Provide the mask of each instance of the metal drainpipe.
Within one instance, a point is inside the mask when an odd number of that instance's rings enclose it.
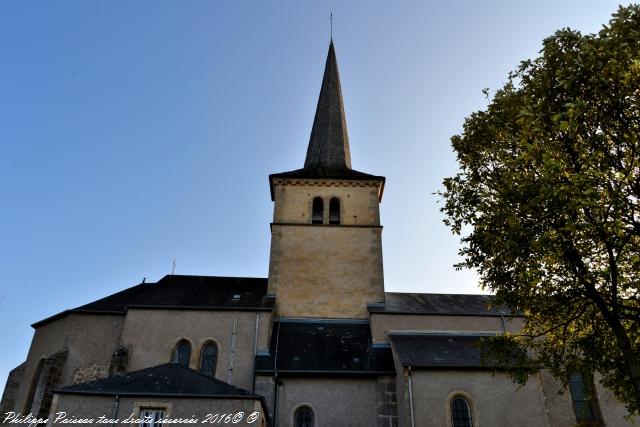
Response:
[[[409,391],[410,409],[411,427],[415,427],[414,414],[414,404],[413,400],[412,381],[412,370],[410,365],[408,368],[408,381]]]
[[[259,320],[260,314],[258,311],[256,314],[255,330],[254,343],[254,366],[253,379],[252,392],[255,393],[255,385],[256,381],[255,368],[255,358],[257,355],[257,346],[259,327]]]
[[[117,414],[119,405],[119,395],[116,394],[115,397],[114,403],[114,407],[111,419],[114,420],[111,424],[111,427],[113,427],[116,425],[115,418]]]
[[[234,314],[234,320],[233,325],[231,342],[230,349],[229,363],[228,376],[227,382],[232,385],[232,379],[235,359],[236,347],[237,332],[238,324],[238,314],[236,311]]]
[[[503,331],[506,335],[507,331],[507,327],[505,319],[503,314],[501,312],[500,316],[502,323]]]
[[[279,341],[280,322],[278,320],[278,326],[276,334],[276,343],[274,359],[274,384],[275,388],[274,397],[273,422],[273,427],[277,427],[277,419],[278,397],[278,382],[277,361]]]

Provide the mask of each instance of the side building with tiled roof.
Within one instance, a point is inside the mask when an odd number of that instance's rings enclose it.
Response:
[[[11,372],[1,401],[0,412],[11,414],[14,423],[45,419],[53,426],[60,413],[85,425],[126,425],[154,426],[182,423],[295,427],[340,426],[465,427],[606,425],[629,426],[625,409],[601,385],[579,378],[565,388],[553,380],[544,369],[531,368],[531,378],[522,388],[513,383],[503,368],[486,357],[479,343],[486,337],[519,331],[526,318],[494,304],[490,295],[385,293],[380,210],[386,178],[353,169],[335,49],[331,41],[304,167],[268,176],[274,208],[268,278],[252,278],[169,275],[154,283],[142,283],[104,298],[54,315],[32,325],[35,331],[26,361]]]

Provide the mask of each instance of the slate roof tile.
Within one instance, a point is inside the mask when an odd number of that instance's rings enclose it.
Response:
[[[124,313],[128,307],[147,308],[179,308],[206,309],[261,310],[270,310],[274,299],[267,297],[267,278],[252,278],[176,275],[167,275],[156,283],[143,283],[92,302],[61,313],[33,324],[34,328],[69,313]]]
[[[296,321],[287,320],[274,322],[269,355],[259,355],[256,359],[256,370],[272,372],[277,368],[278,372],[286,371],[293,372],[369,373],[374,372],[395,372],[390,347],[380,347],[372,345],[369,323],[365,321],[313,320]]]
[[[480,345],[481,338],[492,336],[487,334],[478,334],[474,335],[464,334],[390,334],[391,342],[402,366],[406,367],[410,366],[414,368],[492,368],[496,366],[489,360],[482,361],[483,354]]]
[[[116,374],[107,378],[74,385],[55,390],[56,393],[67,394],[140,395],[200,396],[216,396],[253,398],[258,397],[250,392],[214,378],[204,375],[178,363],[167,363],[161,365],[121,374]]]
[[[495,297],[491,295],[415,293],[393,293],[387,292],[385,295],[385,300],[384,304],[373,304],[369,306],[370,313],[393,314],[421,314],[444,315],[468,315],[487,316],[512,315],[512,313],[508,308],[500,306],[492,306],[491,303]]]
[[[331,42],[329,48],[319,97],[303,168],[286,172],[273,174],[269,176],[272,200],[274,196],[273,185],[273,179],[327,179],[373,181],[380,181],[379,199],[381,198],[384,186],[385,178],[357,171],[352,169],[348,134],[340,80],[336,56],[333,42]]]

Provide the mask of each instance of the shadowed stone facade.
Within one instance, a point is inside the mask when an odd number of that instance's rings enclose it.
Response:
[[[2,397],[0,408],[0,414],[3,414],[7,412],[12,411],[15,405],[19,389],[24,377],[25,363],[22,364],[10,371]]]
[[[491,305],[490,295],[409,294],[384,292],[380,208],[386,178],[353,170],[335,50],[331,42],[304,168],[268,176],[274,208],[268,278],[257,278],[167,275],[156,283],[142,283],[96,301],[37,322],[26,361],[11,372],[1,402],[2,411],[54,418],[59,410],[78,418],[139,416],[146,411],[158,416],[206,418],[207,414],[259,413],[251,425],[291,427],[306,426],[419,427],[459,425],[479,427],[526,426],[564,427],[576,424],[575,398],[544,370],[533,372],[528,383],[519,389],[499,366],[483,366],[476,341],[484,336],[518,331],[527,319]],[[594,407],[597,418],[591,425],[629,426],[625,409],[609,392],[595,383]]]

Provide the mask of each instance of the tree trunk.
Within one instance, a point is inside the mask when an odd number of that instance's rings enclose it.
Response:
[[[631,378],[631,382],[634,392],[634,398],[636,407],[640,412],[640,358],[634,352],[628,336],[618,317],[609,310],[605,302],[599,294],[592,283],[585,281],[585,286],[587,291],[587,295],[593,300],[609,326],[612,330],[618,343],[618,347],[622,354],[628,369],[629,374]]]

